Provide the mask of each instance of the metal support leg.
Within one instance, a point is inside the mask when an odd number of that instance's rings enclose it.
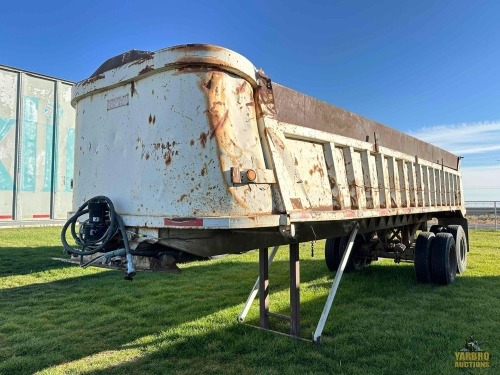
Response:
[[[291,325],[290,332],[292,336],[300,336],[300,273],[299,250],[299,244],[298,243],[294,244],[290,244],[290,306],[291,316],[290,314]]]
[[[495,232],[498,228],[497,223],[497,201],[495,201],[494,204],[494,214],[495,228]]]
[[[259,281],[260,279],[259,276],[256,280],[254,285],[237,319],[239,321],[238,322],[242,323],[245,319],[251,306],[257,295],[259,290]],[[270,266],[279,248],[279,246],[275,246],[272,250],[270,256],[269,254],[268,262],[268,266]]]
[[[332,305],[334,299],[342,276],[343,274],[353,246],[355,238],[359,228],[359,223],[355,223],[350,235],[348,244],[347,248],[342,257],[341,261],[340,266],[336,274],[326,302],[317,327],[313,335],[313,342],[318,343],[320,342],[321,335]]]
[[[269,308],[269,281],[268,252],[268,248],[260,248],[259,251],[259,289],[260,311],[260,327],[267,329],[269,328],[269,314],[268,316]]]

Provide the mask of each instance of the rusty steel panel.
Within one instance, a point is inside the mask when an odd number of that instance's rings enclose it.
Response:
[[[329,222],[408,215],[429,215],[454,212],[465,216],[461,178],[456,156],[390,128],[275,84],[241,55],[220,47],[204,45],[185,45],[165,49],[155,52],[133,51],[108,60],[89,78],[75,85],[72,100],[77,112],[74,209],[93,196],[105,195],[111,198],[127,226],[138,228],[139,232],[157,229],[159,243],[195,254],[206,256],[246,248],[252,244],[266,245],[261,238],[248,237],[252,230],[264,229],[270,245],[288,241],[295,236],[295,224],[310,222]],[[207,235],[214,239],[205,247],[200,246]]]
[[[378,144],[410,155],[417,156],[426,160],[441,163],[441,159],[445,166],[456,170],[458,166],[458,156],[392,128],[316,99],[278,84],[273,84],[274,97],[277,114],[276,120],[328,132],[363,141],[368,138],[375,144],[374,134],[377,135]]]

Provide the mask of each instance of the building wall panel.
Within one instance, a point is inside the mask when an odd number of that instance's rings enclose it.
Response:
[[[70,104],[72,83],[7,67],[0,66],[0,220],[64,219],[71,209],[73,169],[75,111]]]

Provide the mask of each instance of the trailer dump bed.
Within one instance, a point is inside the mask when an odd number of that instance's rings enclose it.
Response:
[[[349,233],[354,221],[360,224],[360,234],[413,226],[412,233],[432,218],[438,218],[441,224],[462,223],[465,216],[463,191],[458,157],[448,152],[395,130],[274,83],[243,56],[224,48],[208,45],[193,44],[173,47],[154,52],[131,51],[106,61],[91,77],[74,86],[72,103],[77,111],[74,193],[74,210],[94,196],[105,195],[112,200],[128,231],[137,233],[131,240],[134,248],[145,242],[200,256],[234,253],[281,244],[344,236]]]

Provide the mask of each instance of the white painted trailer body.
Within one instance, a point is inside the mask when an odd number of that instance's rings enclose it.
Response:
[[[74,88],[72,102],[77,112],[75,155],[74,210],[93,196],[104,195],[110,197],[128,229],[146,237],[136,237],[136,247],[143,239],[196,255],[209,256],[289,243],[347,235],[354,221],[360,222],[360,233],[426,222],[435,216],[444,223],[463,223],[465,216],[463,189],[458,157],[438,148],[356,115],[321,102],[274,83],[243,56],[227,49],[208,45],[184,45],[153,52],[132,51],[109,60],[88,79],[78,83]]]

